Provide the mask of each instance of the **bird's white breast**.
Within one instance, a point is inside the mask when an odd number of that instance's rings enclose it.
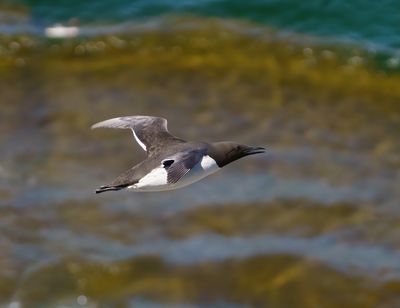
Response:
[[[185,175],[176,183],[170,185],[167,180],[167,170],[161,165],[153,170],[141,179],[137,183],[127,188],[134,191],[159,191],[172,190],[186,186],[198,181],[207,176],[215,172],[220,169],[214,159],[207,155],[202,158],[202,160],[197,164]]]

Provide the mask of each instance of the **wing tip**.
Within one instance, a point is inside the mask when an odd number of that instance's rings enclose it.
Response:
[[[102,122],[98,122],[100,123],[96,123],[90,126],[90,129],[93,130],[102,126],[98,125]]]
[[[116,117],[114,118],[109,119],[99,122],[98,122],[92,125],[91,127],[92,131],[93,129],[102,128],[124,128],[126,127],[120,124],[122,123],[119,123],[123,117]]]
[[[99,122],[96,123],[91,126],[91,129],[94,129],[102,127],[119,128],[128,128],[131,120],[135,119],[140,121],[141,120],[153,120],[160,119],[165,122],[165,126],[167,122],[166,118],[154,116],[138,115],[134,115],[136,116],[123,116],[112,118]]]

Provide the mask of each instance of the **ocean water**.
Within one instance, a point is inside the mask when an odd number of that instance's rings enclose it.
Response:
[[[127,1],[3,1],[0,8],[0,307],[364,307],[398,307],[400,290],[400,148],[399,3],[394,1]],[[112,117],[132,114],[149,114],[167,117],[171,132],[187,140],[233,140],[247,144],[268,146],[268,154],[248,157],[187,188],[165,193],[137,193],[121,192],[96,195],[93,191],[145,157],[129,131],[89,130],[93,123]],[[58,23],[79,29],[70,37],[49,37],[45,29]]]
[[[20,8],[29,15],[31,27],[41,27],[50,25],[54,23],[65,23],[74,18],[84,25],[89,24],[101,24],[108,25],[118,23],[142,21],[147,18],[171,14],[176,15],[192,14],[199,16],[239,19],[258,23],[284,31],[313,35],[325,40],[330,39],[335,41],[352,42],[359,44],[371,49],[389,49],[393,51],[400,47],[400,35],[398,31],[400,24],[398,17],[400,10],[400,5],[398,1],[391,0],[375,1],[352,1],[336,0],[327,2],[322,0],[310,1],[300,1],[288,0],[280,1],[270,0],[228,1],[215,0],[195,1],[188,0],[180,1],[159,0],[139,1],[118,0],[114,1],[80,1],[76,0],[68,1],[25,1],[19,0],[11,1],[3,0],[4,6],[11,9]]]
[[[371,1],[347,1],[337,0],[328,2],[320,0],[316,1],[262,1],[258,0],[242,1],[166,1],[162,0],[140,1],[130,1],[124,0],[110,1],[15,1],[3,0],[3,4],[0,3],[0,35],[27,35],[42,36],[46,28],[55,24],[80,25],[80,36],[96,36],[112,33],[129,33],[134,27],[159,28],[159,19],[168,16],[192,16],[249,22],[255,26],[263,26],[275,30],[283,36],[307,36],[315,44],[328,44],[338,46],[345,54],[357,49],[357,54],[363,54],[363,60],[387,72],[398,71],[400,64],[400,36],[398,32],[399,24],[398,15],[400,11],[400,4],[396,1],[387,0],[379,2]]]

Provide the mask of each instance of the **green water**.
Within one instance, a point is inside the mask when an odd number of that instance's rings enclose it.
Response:
[[[363,44],[345,45],[299,33],[288,35],[252,18],[234,19],[187,16],[157,16],[121,26],[122,17],[112,12],[118,8],[129,16],[128,2],[105,3],[111,17],[101,8],[102,23],[109,22],[113,31],[90,25],[93,21],[83,16],[94,3],[85,1],[79,8],[59,5],[60,17],[54,17],[58,10],[48,2],[34,1],[4,6],[13,26],[2,32],[0,55],[0,306],[10,307],[166,307],[395,307],[399,306],[400,278],[399,230],[400,168],[400,75],[376,64],[376,58]],[[111,117],[147,113],[167,117],[172,133],[188,140],[235,140],[243,143],[268,146],[268,154],[244,159],[187,188],[170,192],[146,194],[124,192],[95,195],[94,190],[145,157],[128,131],[90,131],[91,124]],[[79,15],[85,29],[97,29],[89,35],[68,39],[47,40],[35,26],[70,17],[69,11]],[[41,13],[48,6],[49,15]]]
[[[373,1],[352,1],[336,0],[327,2],[322,0],[312,1],[303,1],[287,0],[281,1],[263,0],[235,1],[229,0],[218,1],[212,0],[200,1],[186,0],[182,1],[158,0],[150,0],[82,1],[74,0],[70,1],[21,0],[17,1],[4,1],[10,5],[23,7],[27,9],[36,24],[46,24],[60,22],[65,22],[72,18],[78,18],[83,24],[90,23],[113,23],[127,21],[142,20],[146,18],[168,14],[191,14],[229,18],[236,18],[258,22],[280,29],[326,37],[343,40],[352,40],[381,47],[399,48],[400,38],[397,30],[400,25],[398,17],[400,10],[400,4],[395,0]]]

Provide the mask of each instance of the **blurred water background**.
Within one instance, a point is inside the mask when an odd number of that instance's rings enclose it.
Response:
[[[400,1],[303,1],[131,0],[98,1],[0,0],[0,307],[400,307],[400,34]],[[91,124],[111,117],[136,114],[166,116],[171,132],[187,140],[233,140],[247,144],[269,146],[268,155],[247,158],[200,182],[183,189],[164,193],[113,193],[94,195],[94,190],[145,157],[128,131],[90,131]],[[45,30],[57,23],[74,28],[68,37],[55,37]]]

